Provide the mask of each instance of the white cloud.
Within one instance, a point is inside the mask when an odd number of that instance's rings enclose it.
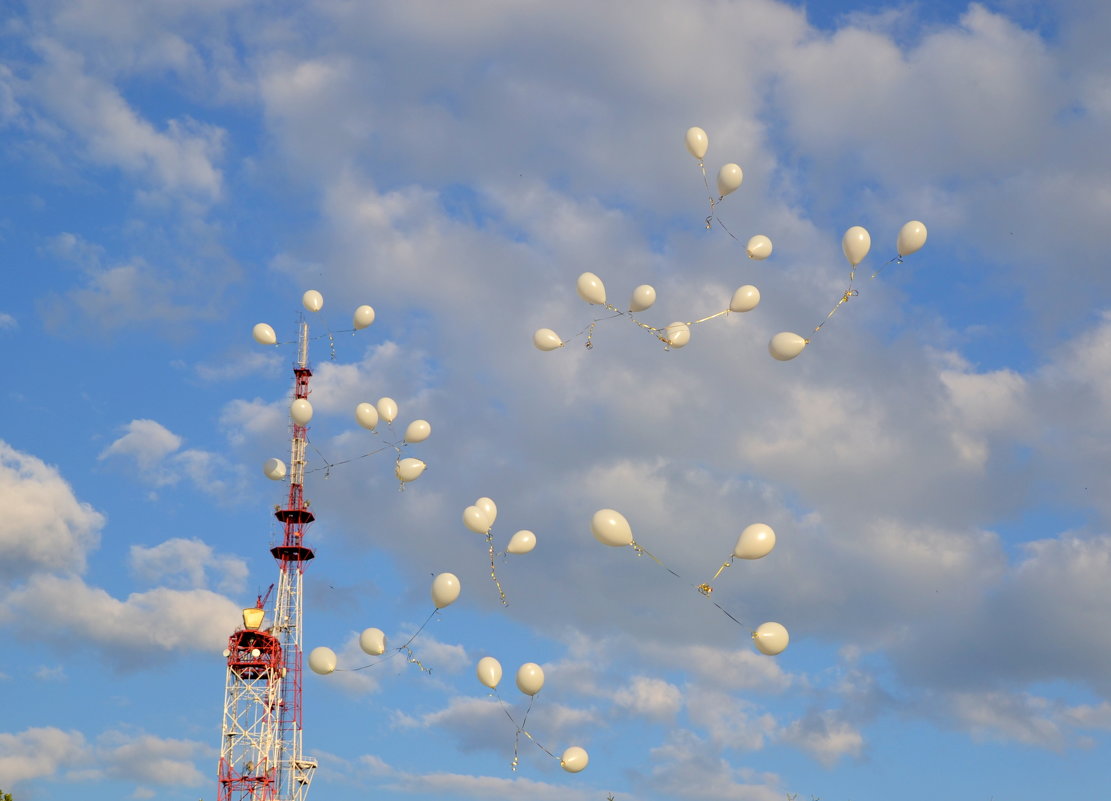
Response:
[[[648,795],[682,798],[695,798],[717,801],[781,801],[786,794],[780,787],[780,778],[772,774],[758,774],[748,769],[735,767],[723,759],[698,736],[686,729],[675,729],[670,733],[666,743],[651,750],[650,755],[651,770],[637,772],[637,783]]]
[[[133,457],[142,471],[150,471],[157,466],[170,454],[179,449],[183,442],[181,437],[173,433],[156,421],[147,419],[135,419],[126,426],[127,433],[114,441],[102,451],[98,458],[103,460],[114,455],[125,455]],[[149,480],[157,486],[173,481],[169,476],[151,476]]]
[[[13,330],[19,327],[18,322],[14,316],[8,313],[0,312],[0,331],[7,330]]]
[[[249,571],[243,559],[225,554],[216,554],[212,547],[198,539],[173,538],[153,547],[131,545],[129,555],[129,561],[132,572],[149,584],[165,583],[173,587],[191,589],[205,588],[210,583],[224,591],[241,591]]]
[[[844,757],[860,757],[864,747],[864,737],[858,729],[833,710],[821,712],[812,712],[786,726],[780,733],[780,739],[798,746],[827,766],[831,766]]]
[[[84,735],[77,731],[66,731],[52,727],[35,727],[16,733],[0,733],[0,776],[4,777],[6,788],[41,777],[53,777],[64,771],[90,762],[90,756]]]
[[[616,690],[613,695],[614,704],[632,714],[656,720],[673,720],[682,705],[682,696],[678,687],[666,681],[646,676],[634,676],[629,684]]]

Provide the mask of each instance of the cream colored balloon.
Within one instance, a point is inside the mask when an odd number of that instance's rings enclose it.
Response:
[[[355,411],[355,417],[357,422],[363,427],[369,430],[373,430],[379,422],[379,415],[376,407],[372,404],[364,402],[357,405]]]
[[[258,323],[253,328],[252,335],[256,342],[263,345],[274,345],[277,343],[276,334],[273,328],[269,325],[265,323]]]
[[[534,332],[533,339],[533,343],[536,348],[542,351],[552,351],[565,345],[556,332],[548,328],[540,328]]]
[[[458,577],[451,573],[445,573],[438,574],[434,579],[431,588],[431,597],[437,609],[443,608],[453,603],[459,596],[461,588]]]
[[[544,682],[544,673],[542,669],[538,664],[529,662],[521,665],[516,674],[516,684],[519,690],[529,696],[533,696],[542,689]]]
[[[594,513],[591,522],[591,532],[599,542],[614,547],[628,546],[632,541],[631,527],[625,517],[615,510],[609,509],[601,509]]]
[[[416,479],[423,473],[427,466],[423,461],[412,457],[408,457],[397,462],[395,468],[395,474],[400,481],[407,483]]]
[[[475,533],[484,534],[488,533],[491,527],[491,524],[485,512],[479,507],[475,505],[467,506],[463,513],[463,521],[466,527]]]
[[[765,622],[760,625],[752,635],[757,650],[766,655],[777,655],[783,652],[789,644],[789,636],[786,628],[777,622]]]
[[[281,459],[275,458],[271,458],[264,463],[263,468],[264,475],[271,480],[280,480],[285,477],[287,470],[285,463]]]
[[[482,684],[490,689],[496,689],[502,677],[503,673],[502,667],[499,661],[495,657],[487,656],[479,660],[476,667],[476,673],[479,680]]]
[[[300,426],[305,426],[311,421],[313,414],[313,409],[311,404],[307,399],[301,398],[297,398],[291,403],[290,410],[290,416],[294,423]]]
[[[308,658],[309,667],[314,672],[321,675],[326,675],[331,673],[336,669],[337,659],[335,652],[328,647],[320,646],[311,651]]]
[[[305,309],[311,312],[318,312],[322,309],[324,301],[322,294],[316,290],[308,290],[303,294],[302,302]]]
[[[370,305],[362,305],[356,308],[353,317],[353,327],[357,330],[365,329],[373,323],[375,319],[375,311]]]
[[[751,259],[758,260],[763,260],[769,257],[773,251],[773,243],[766,235],[754,235],[748,242],[746,248],[746,253]]]
[[[717,185],[720,195],[723,197],[731,193],[741,186],[743,179],[743,172],[740,166],[734,163],[729,163],[720,168],[717,178]]]
[[[773,337],[769,343],[769,352],[772,357],[780,361],[788,361],[799,355],[806,346],[807,341],[799,335],[791,332],[780,332]]]
[[[404,441],[408,443],[418,443],[427,439],[430,435],[431,431],[431,427],[427,420],[419,419],[410,422],[406,429],[404,437]]]
[[[685,137],[685,143],[689,153],[694,157],[699,160],[703,159],[708,149],[708,138],[706,133],[701,127],[692,127],[687,130]]]
[[[665,327],[664,336],[667,343],[671,348],[676,349],[682,348],[690,342],[690,328],[685,322],[674,322]]]
[[[861,226],[853,226],[848,229],[843,236],[843,252],[850,265],[854,267],[866,257],[870,249],[871,241],[869,232]]]
[[[513,535],[508,544],[507,548],[507,552],[511,554],[523,554],[531,552],[535,548],[536,542],[536,536],[532,531],[526,530],[520,530]]]
[[[729,306],[730,311],[735,312],[746,312],[755,308],[760,303],[760,294],[758,289],[752,285],[743,285],[736,290],[731,299]]]
[[[919,221],[909,221],[902,226],[897,238],[897,252],[900,257],[912,254],[923,247],[927,238],[927,231],[925,225]]]
[[[392,398],[386,397],[382,397],[376,403],[376,409],[380,418],[389,424],[393,422],[398,413],[398,405]]]
[[[584,272],[578,277],[576,287],[578,295],[587,303],[601,305],[605,303],[606,299],[606,294],[604,285],[599,277],[591,272]]]
[[[646,310],[652,306],[656,300],[656,292],[653,286],[644,284],[638,286],[634,289],[629,305],[629,311],[634,312],[638,312]]]
[[[491,527],[497,519],[497,507],[493,500],[487,497],[482,497],[476,500],[475,505],[483,511],[488,521]]]
[[[576,773],[580,772],[587,767],[589,760],[588,754],[585,749],[578,746],[572,746],[564,751],[560,761],[561,767],[566,771],[570,773]]]
[[[774,530],[766,524],[756,523],[748,526],[743,530],[735,546],[733,553],[735,557],[745,559],[760,559],[772,551],[776,543],[776,536]]]
[[[381,655],[386,651],[387,645],[387,641],[385,633],[381,629],[375,628],[366,628],[360,635],[359,641],[360,647],[365,653],[374,656]]]

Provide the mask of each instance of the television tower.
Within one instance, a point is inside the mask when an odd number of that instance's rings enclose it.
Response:
[[[302,580],[305,566],[315,555],[304,543],[305,530],[315,519],[303,494],[307,423],[312,413],[307,401],[312,373],[308,366],[308,323],[301,319],[291,410],[292,432],[287,505],[276,507],[275,515],[283,525],[282,541],[270,549],[280,569],[270,628],[262,629],[267,597],[259,596],[255,608],[243,609],[243,626],[230,636],[226,652],[227,666],[218,785],[218,801],[305,801],[317,763],[302,753]]]

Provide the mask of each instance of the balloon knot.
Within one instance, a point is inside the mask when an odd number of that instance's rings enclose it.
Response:
[[[709,584],[700,584],[697,589],[704,595],[708,596],[712,593],[713,589]]]

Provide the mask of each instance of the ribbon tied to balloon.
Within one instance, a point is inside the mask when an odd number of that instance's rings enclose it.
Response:
[[[470,530],[484,536],[487,544],[490,561],[490,577],[498,592],[501,604],[507,607],[508,601],[496,572],[496,555],[492,528],[497,516],[497,507],[494,501],[487,497],[481,497],[472,505],[465,508],[462,517],[464,525]],[[531,552],[536,546],[536,536],[531,530],[519,530],[511,537],[503,554],[523,554]]]

